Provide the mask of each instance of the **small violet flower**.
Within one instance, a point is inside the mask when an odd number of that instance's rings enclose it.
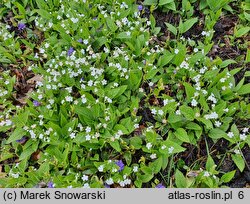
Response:
[[[36,108],[37,107],[41,105],[42,104],[37,101],[35,100],[34,99],[33,104]]]
[[[138,5],[138,10],[141,11],[143,10],[143,6],[142,5]]]
[[[156,185],[155,189],[156,188],[166,188],[163,184],[159,183],[160,184]]]
[[[110,188],[110,185],[106,184],[103,186],[106,188]]]
[[[47,187],[50,188],[54,188],[54,186],[53,182],[49,181],[47,184]]]
[[[20,31],[25,29],[26,27],[27,26],[23,23],[19,23],[18,26],[18,30]]]
[[[24,136],[25,137],[23,137],[20,139],[15,141],[21,144],[24,144],[27,140],[28,138]]]
[[[71,56],[73,54],[74,50],[74,48],[72,47],[70,47],[67,53],[68,56]]]
[[[83,39],[81,37],[78,41],[77,39],[77,42],[82,43],[83,43]]]
[[[120,167],[119,171],[122,171],[123,170],[125,165],[124,164],[122,161],[123,160],[118,160],[115,164]]]

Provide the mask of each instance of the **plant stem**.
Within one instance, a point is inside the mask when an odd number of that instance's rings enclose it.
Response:
[[[172,167],[173,161],[173,156],[172,154],[171,158],[168,171],[168,177],[167,186],[171,185],[170,184],[170,175]]]

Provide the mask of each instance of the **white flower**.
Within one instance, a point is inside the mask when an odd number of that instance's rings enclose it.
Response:
[[[89,184],[87,183],[86,182],[83,186],[83,188],[90,188]]]
[[[222,83],[224,83],[226,80],[226,78],[221,78],[220,81]]]
[[[107,179],[106,182],[105,180],[106,184],[111,185],[114,183],[112,178]]]
[[[191,104],[193,107],[196,107],[198,103],[195,99],[192,99]]]
[[[166,145],[164,145],[162,146],[161,147],[162,150],[166,149]]]
[[[65,99],[67,102],[72,102],[73,101],[73,97],[69,96],[66,96]]]
[[[164,113],[162,110],[158,110],[158,114],[162,116]]]
[[[47,43],[46,42],[44,46],[46,47],[44,48],[47,48],[49,47],[49,44]]]
[[[247,137],[245,134],[240,134],[240,139],[244,141]]]
[[[169,154],[173,153],[174,149],[174,147],[170,146],[172,147],[168,148],[168,152]]]
[[[181,115],[181,111],[180,110],[176,110],[175,114],[176,112],[176,115]]]
[[[154,116],[157,112],[156,109],[152,109],[151,112]]]
[[[226,86],[222,86],[221,88],[224,92],[226,90]]]
[[[129,32],[128,30],[126,33],[127,36],[130,36],[131,34],[130,30]]]
[[[78,18],[71,18],[71,20],[74,24],[78,22]]]
[[[249,131],[249,128],[245,128],[241,131],[243,131],[243,133],[245,133]]]
[[[204,116],[206,120],[207,118],[207,120],[210,119],[217,119],[218,118],[218,114],[215,112],[210,113],[212,114],[208,114]]]
[[[229,138],[233,138],[234,137],[234,133],[232,132],[228,132],[227,134]]]
[[[100,165],[98,168],[98,171],[103,172],[104,168],[104,165]]]
[[[147,143],[146,145],[147,149],[151,149],[152,145],[151,143]]]
[[[85,137],[86,141],[90,141],[91,140],[91,136],[90,135],[86,135]]]
[[[133,168],[133,172],[136,172],[134,173],[138,172],[138,166],[134,166]]]
[[[230,110],[227,108],[222,110],[225,112],[228,112]]]
[[[198,52],[198,48],[194,48],[194,51],[195,53]]]
[[[76,134],[73,132],[70,134],[71,139],[74,139]]]
[[[136,129],[139,128],[139,124],[134,124],[134,128]]]
[[[157,157],[155,153],[153,154],[151,154],[150,157],[152,159],[156,159]]]
[[[164,99],[163,102],[164,106],[168,104],[169,103],[169,99]]]
[[[240,151],[237,149],[235,149],[234,152],[236,154],[240,154]]]
[[[150,82],[149,85],[151,87],[155,84],[152,82]]]
[[[207,171],[205,171],[204,174],[205,177],[209,177],[210,175],[211,174]]]
[[[220,127],[222,123],[219,121],[215,121],[215,125],[216,127]]]
[[[174,51],[175,54],[178,54],[179,52],[178,48],[177,50],[176,48]]]
[[[91,127],[87,126],[85,130],[87,134],[88,133],[91,132]]]
[[[217,103],[217,99],[215,97],[213,93],[211,93],[211,94],[208,98],[208,100],[212,101],[214,104]]]
[[[83,175],[82,178],[83,181],[87,181],[88,180],[88,176],[87,175]]]

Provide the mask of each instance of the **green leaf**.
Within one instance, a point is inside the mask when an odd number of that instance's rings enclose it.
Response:
[[[178,128],[175,133],[174,133],[177,138],[183,142],[189,143],[190,142],[187,132],[182,128]]]
[[[184,148],[178,144],[172,141],[168,140],[162,143],[165,145],[166,145],[167,148],[163,150],[159,150],[165,153],[168,153],[168,148],[169,148],[173,147],[174,149],[172,153],[175,154],[173,153],[178,153],[182,152],[186,150],[186,148]]]
[[[195,114],[194,110],[190,107],[185,105],[182,105],[180,108],[181,113],[184,115],[187,120],[193,121],[195,118]]]
[[[175,35],[177,35],[177,28],[171,24],[170,23],[166,23],[165,21],[165,24],[170,32],[171,32]]]
[[[246,59],[245,62],[248,63],[250,62],[250,49],[247,49]]]
[[[198,130],[199,131],[203,129],[197,124],[193,122],[189,122],[186,126],[186,129],[193,130]]]
[[[207,159],[206,166],[206,170],[210,171],[208,172],[213,172],[213,170],[214,170],[216,166],[211,156],[209,154]]]
[[[116,141],[110,141],[109,143],[117,152],[121,152],[121,149],[120,144],[118,140],[114,140]]]
[[[226,67],[230,64],[238,63],[234,60],[230,59],[229,59],[224,61],[220,64],[221,69],[222,68]]]
[[[25,9],[22,5],[17,2],[12,3],[16,6],[17,6],[18,10],[19,10],[20,14],[25,15],[26,15],[26,13]]]
[[[127,39],[131,38],[131,33],[129,36],[127,32],[122,32],[120,33],[116,36],[116,38],[121,39]]]
[[[183,23],[182,22],[181,20],[179,26],[179,31],[181,34],[187,32],[198,20],[198,18],[193,18],[189,19]]]
[[[19,161],[20,160],[26,159],[30,157],[32,153],[33,153],[37,150],[33,150],[32,148],[28,148],[24,150],[19,157]]]
[[[167,53],[162,56],[161,55],[158,61],[158,66],[161,66],[162,67],[166,65],[173,59],[174,55],[168,52],[169,53]]]
[[[163,5],[163,12],[168,12],[166,11],[171,10],[176,11],[176,7],[175,2],[170,2],[170,3]]]
[[[41,164],[39,168],[36,172],[39,176],[42,176],[48,174],[50,169],[49,166],[49,162],[43,162],[45,163]]]
[[[236,172],[236,170],[229,172],[225,174],[222,176],[220,181],[223,183],[227,183],[231,181],[233,178]]]
[[[204,118],[199,118],[198,120],[202,122],[204,125],[205,123],[206,129],[211,130],[209,129],[213,129],[213,123],[211,121]]]
[[[37,6],[41,9],[48,9],[47,3],[43,0],[36,0]]]
[[[108,40],[107,38],[103,36],[104,37],[100,37],[95,40],[92,45],[95,50],[97,50],[105,44]]]
[[[140,175],[138,176],[140,180],[144,183],[148,183],[154,176],[153,174],[147,174],[143,175]]]
[[[155,160],[155,161],[151,163],[152,169],[153,167],[153,171],[156,175],[159,171],[160,173],[160,171],[162,167],[163,162],[161,157],[159,157],[159,158]]]
[[[149,167],[145,165],[141,167],[141,171],[146,174],[150,175],[154,173],[153,172],[152,168]]]
[[[114,19],[110,18],[106,18],[106,22],[109,28],[112,32],[115,32],[118,28],[114,22]]]
[[[14,130],[14,131],[10,136],[7,141],[7,145],[8,144],[14,141],[21,139],[26,133],[26,131],[21,128],[18,128]]]
[[[175,0],[159,0],[159,5],[158,3],[159,6],[167,4],[173,2]]]
[[[190,101],[192,97],[193,97],[195,92],[196,92],[195,88],[188,83],[184,82],[183,84],[185,88],[185,90],[187,97],[187,101]]]
[[[124,153],[124,157],[126,161],[127,165],[130,165],[132,160],[132,157],[131,152],[128,151]]]
[[[158,2],[158,0],[146,0],[142,3],[145,5],[156,5]]]
[[[238,95],[242,95],[249,94],[250,92],[250,83],[246,84],[242,86],[241,87],[238,91],[238,93],[237,91]]]
[[[170,124],[179,122],[183,120],[183,117],[179,115],[177,115],[174,113],[170,113],[168,117],[168,121]]]
[[[242,27],[244,28],[240,28],[238,31],[237,29],[234,35],[236,35],[234,36],[238,38],[241,37],[246,34],[249,33],[250,29],[250,27]]]
[[[89,125],[93,124],[93,120],[95,120],[94,116],[92,112],[89,108],[77,106],[75,108],[75,113],[79,115],[79,118],[82,123]]]
[[[140,70],[132,70],[130,71],[130,75],[129,79],[131,80],[127,80],[128,87],[129,89],[134,91],[138,89],[140,86],[142,78],[142,71]]]
[[[227,134],[222,130],[218,128],[217,128],[210,130],[209,134],[208,134],[210,138],[218,140],[217,139],[228,137],[227,136]]]
[[[134,137],[130,138],[130,143],[133,147],[134,146],[135,149],[140,149],[142,146],[142,139],[141,138],[137,136],[138,137]]]
[[[51,16],[49,12],[43,9],[37,9],[36,11],[42,18],[50,20],[51,18]]]
[[[177,188],[186,188],[187,186],[186,178],[185,177],[182,173],[182,172],[177,169],[175,173],[175,183]]]
[[[122,85],[122,86],[115,88],[111,89],[107,89],[106,92],[106,96],[112,99],[116,98],[123,94],[127,88],[127,85]]]
[[[245,164],[244,160],[240,154],[232,154],[231,157],[232,155],[232,159],[241,172],[243,172],[244,168],[245,168]]]

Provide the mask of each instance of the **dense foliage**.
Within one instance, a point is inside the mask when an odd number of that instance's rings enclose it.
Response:
[[[129,0],[0,0],[0,7],[0,150],[0,187],[7,187],[165,187],[219,187],[230,184],[234,178],[249,170],[250,161],[246,158],[250,142],[250,106],[249,102],[250,86],[249,80],[250,72],[249,64],[250,60],[249,38],[250,1],[216,0],[147,0],[140,2]],[[229,27],[223,28],[223,19],[227,20],[227,16],[233,16],[237,19]],[[222,168],[227,164],[233,168]]]

